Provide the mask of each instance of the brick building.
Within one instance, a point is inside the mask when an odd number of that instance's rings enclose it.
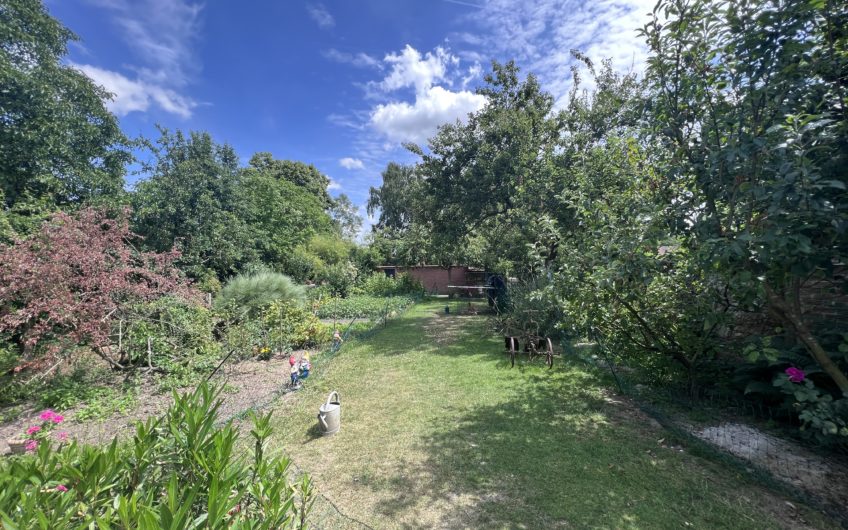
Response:
[[[420,281],[427,293],[434,294],[443,294],[464,293],[467,291],[448,287],[449,285],[462,286],[482,286],[486,285],[487,274],[483,269],[465,266],[458,266],[444,267],[431,265],[409,267],[393,266],[381,266],[376,268],[391,277],[405,273]]]

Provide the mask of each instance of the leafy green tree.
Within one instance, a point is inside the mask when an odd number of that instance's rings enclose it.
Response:
[[[668,191],[667,204],[678,213],[677,228],[705,270],[717,270],[723,277],[740,307],[767,310],[802,343],[812,359],[843,393],[848,392],[847,357],[814,328],[813,318],[801,295],[808,281],[829,281],[838,292],[848,289],[844,276],[834,274],[848,253],[848,88],[844,82],[848,73],[847,35],[848,7],[844,2],[726,2],[665,0],[656,5],[654,18],[644,29],[651,52],[648,75],[652,90],[650,118],[655,134],[664,140],[669,155],[655,160],[664,177],[659,186]]]
[[[356,239],[362,227],[363,220],[358,212],[358,208],[354,205],[346,194],[341,194],[335,198],[329,212],[341,236],[346,239],[352,241]]]
[[[307,247],[310,252],[321,259],[324,264],[331,265],[335,265],[347,261],[350,256],[353,246],[350,242],[346,241],[331,233],[327,233],[314,235],[308,243]]]
[[[135,231],[144,237],[144,244],[152,249],[163,251],[176,246],[181,250],[180,266],[193,278],[203,278],[207,271],[212,271],[222,279],[237,273],[245,264],[257,261],[259,256],[254,244],[253,235],[245,218],[243,192],[239,178],[238,157],[230,146],[216,144],[208,133],[193,133],[188,137],[162,129],[160,139],[151,147],[155,159],[149,167],[150,176],[138,183],[132,197]]]
[[[286,268],[292,261],[292,253],[295,248],[308,242],[311,237],[319,233],[330,233],[333,229],[332,220],[325,210],[325,204],[322,199],[303,187],[282,177],[267,166],[260,165],[260,167],[250,166],[241,170],[239,186],[243,209],[243,219],[247,223],[251,241],[262,261],[268,265]]]
[[[469,116],[467,124],[456,123],[443,126],[429,143],[430,153],[421,152],[422,161],[418,169],[424,180],[424,199],[419,207],[421,219],[430,229],[431,247],[449,255],[468,257],[475,254],[487,264],[492,265],[502,258],[526,268],[525,244],[536,242],[547,247],[547,260],[556,256],[556,243],[543,231],[557,218],[550,213],[560,211],[555,193],[560,181],[551,157],[558,139],[559,115],[553,113],[553,98],[542,90],[533,75],[521,81],[518,68],[511,62],[503,65],[494,62],[492,73],[486,76],[487,85],[477,91],[487,97],[488,103],[483,109]]]
[[[130,159],[126,139],[120,130],[116,118],[103,105],[110,95],[81,72],[62,62],[69,41],[77,40],[76,36],[50,15],[40,0],[7,0],[0,10],[0,139],[0,196],[3,200],[0,222],[17,232],[28,233],[55,208],[118,195],[122,192],[124,167]]]
[[[414,167],[390,162],[382,173],[382,184],[378,187],[370,187],[369,192],[369,197],[366,208],[369,215],[373,215],[379,212],[379,217],[374,226],[375,230],[387,229],[400,230],[405,230],[411,225],[413,217],[415,198],[420,194],[421,180]]]
[[[264,173],[272,175],[279,179],[286,180],[303,188],[319,199],[324,207],[331,207],[332,201],[327,191],[330,180],[312,165],[297,161],[283,160],[274,159],[272,154],[267,152],[259,152],[252,156],[248,165]]]

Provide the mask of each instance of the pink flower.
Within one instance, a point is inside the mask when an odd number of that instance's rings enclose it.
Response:
[[[785,370],[785,372],[789,377],[789,381],[793,383],[799,383],[805,381],[805,373],[800,369],[794,367],[790,367]]]
[[[31,436],[32,435],[37,432],[41,430],[41,426],[31,426],[26,430],[26,434]]]
[[[42,421],[49,421],[53,420],[56,415],[56,413],[50,409],[46,409],[39,416]]]
[[[62,431],[58,433],[58,439],[63,442],[67,440],[68,438],[68,434],[66,431]]]
[[[37,449],[38,445],[38,441],[36,440],[28,440],[25,445],[25,448],[27,452],[33,452]]]
[[[65,486],[61,484],[58,484],[55,489],[60,492],[67,492],[68,490],[69,489]]]
[[[64,417],[62,415],[58,414],[54,414],[52,421],[56,424],[62,423],[64,421]]]

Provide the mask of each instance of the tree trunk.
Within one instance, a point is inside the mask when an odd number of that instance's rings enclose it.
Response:
[[[809,329],[803,320],[803,316],[800,312],[800,304],[790,304],[766,284],[765,289],[768,301],[775,313],[787,324],[791,327],[798,338],[808,350],[813,358],[833,380],[844,394],[848,395],[848,378],[830,358],[827,353]]]

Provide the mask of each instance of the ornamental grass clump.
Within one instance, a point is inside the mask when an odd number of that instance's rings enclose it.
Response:
[[[56,446],[48,438],[42,439],[32,453],[0,460],[0,526],[7,528],[128,528],[147,529],[172,528],[245,528],[258,529],[303,528],[312,503],[311,480],[305,476],[291,482],[288,459],[268,456],[264,449],[271,434],[270,415],[254,416],[250,443],[239,443],[240,431],[230,423],[218,426],[219,392],[203,385],[193,393],[184,395],[174,394],[174,403],[162,417],[137,423],[135,435],[130,443],[119,443],[116,439],[106,446],[87,446],[73,442]],[[57,417],[51,410],[52,415],[45,422],[57,423]],[[243,451],[241,447],[252,447],[252,451]]]
[[[220,310],[229,310],[247,316],[255,316],[264,308],[274,302],[290,302],[295,303],[303,301],[305,297],[305,291],[303,287],[294,283],[287,275],[270,271],[260,271],[249,274],[242,274],[235,277],[226,284],[215,301],[215,307]]]

